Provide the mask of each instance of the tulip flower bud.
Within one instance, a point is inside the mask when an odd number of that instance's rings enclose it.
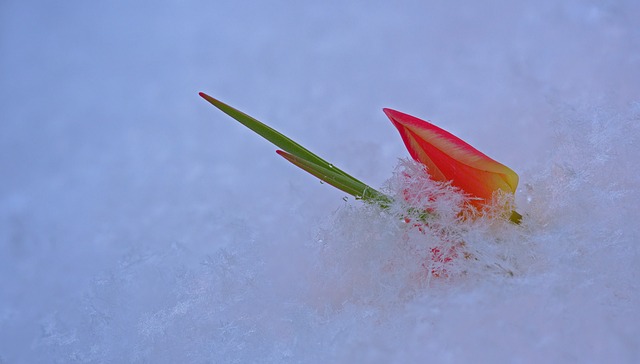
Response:
[[[494,193],[499,190],[509,193],[515,193],[518,182],[518,176],[513,170],[490,158],[454,135],[430,123],[407,114],[390,109],[382,109],[398,130],[412,158],[426,166],[429,174],[434,180],[442,182],[450,181],[452,185],[459,188],[472,197],[471,203],[477,207],[481,207],[490,201]]]

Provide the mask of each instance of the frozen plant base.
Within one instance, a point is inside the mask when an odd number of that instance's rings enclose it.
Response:
[[[535,255],[535,246],[528,237],[526,222],[519,226],[502,219],[496,219],[494,214],[489,213],[477,218],[464,217],[465,196],[449,185],[431,180],[426,173],[423,166],[413,161],[401,161],[384,192],[394,197],[395,202],[387,212],[376,207],[363,204],[345,206],[336,213],[328,227],[321,230],[318,240],[322,245],[321,252],[322,262],[318,270],[321,280],[321,291],[330,296],[339,296],[341,292],[347,292],[365,302],[387,299],[396,300],[428,288],[433,284],[455,284],[460,280],[478,280],[521,275],[532,267]],[[406,211],[422,211],[426,209],[431,212],[426,222],[421,222],[418,217],[407,217]]]

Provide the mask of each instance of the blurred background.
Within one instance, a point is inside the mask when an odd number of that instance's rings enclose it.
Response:
[[[639,197],[636,173],[640,88],[640,3],[633,1],[404,1],[389,3],[362,1],[297,2],[293,1],[26,1],[2,0],[0,12],[0,362],[351,362],[470,361],[634,361],[639,360],[637,209],[628,204]],[[434,122],[520,173],[519,209],[535,216],[531,240],[560,250],[538,252],[539,270],[511,281],[426,289],[405,300],[385,306],[345,293],[341,310],[320,294],[309,299],[305,266],[316,264],[321,231],[332,229],[331,217],[345,206],[341,194],[288,164],[274,153],[276,149],[198,97],[201,90],[264,121],[370,185],[383,186],[407,151],[381,109],[388,106]],[[348,276],[348,263],[323,266]],[[496,340],[481,339],[481,331]]]

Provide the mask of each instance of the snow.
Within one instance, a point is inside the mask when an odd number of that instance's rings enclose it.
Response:
[[[0,363],[62,362],[369,363],[446,362],[640,362],[639,224],[640,177],[634,167],[640,158],[640,3],[629,1],[432,2],[406,1],[390,4],[366,2],[204,2],[31,2],[4,0],[0,8]],[[525,217],[522,227],[484,219],[455,222],[441,219],[478,259],[455,259],[438,278],[432,274],[431,249],[442,243],[434,231],[422,232],[394,216],[355,201],[288,164],[273,152],[275,148],[197,97],[202,90],[264,121],[361,180],[392,193],[400,193],[398,177],[408,153],[381,109],[387,106],[434,122],[521,174],[515,206]],[[442,218],[455,216],[456,194],[443,191]]]

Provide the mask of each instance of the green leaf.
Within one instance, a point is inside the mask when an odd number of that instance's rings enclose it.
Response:
[[[357,198],[371,203],[375,203],[379,205],[383,208],[387,208],[391,204],[392,199],[367,185],[357,180],[348,178],[332,169],[328,169],[278,149],[277,153],[290,162],[295,165],[327,183]]]
[[[322,167],[335,170],[335,172],[355,181],[360,182],[345,172],[335,167],[326,161],[276,130],[272,128],[252,117],[202,92],[199,95],[216,107],[225,113],[283,150],[293,155]]]
[[[222,111],[275,145],[283,149],[278,153],[292,163],[304,170],[333,186],[360,199],[370,202],[376,202],[383,206],[388,206],[392,199],[372,188],[318,156],[276,130],[248,115],[202,92],[199,95],[207,101]]]

